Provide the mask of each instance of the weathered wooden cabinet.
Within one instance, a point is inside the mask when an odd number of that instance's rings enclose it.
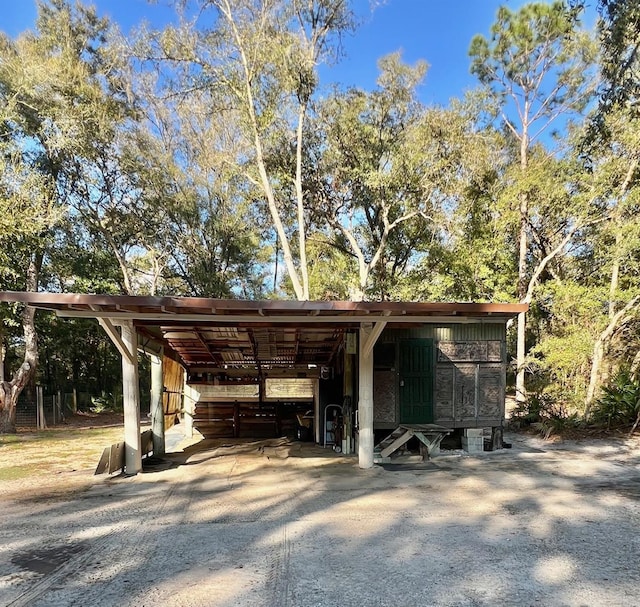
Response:
[[[431,388],[430,394],[425,395],[424,419],[420,423],[433,423],[454,428],[493,427],[501,425],[504,415],[506,369],[505,326],[501,323],[493,324],[434,326],[422,327],[418,329],[391,329],[384,332],[374,352],[374,425],[376,429],[390,429],[403,422],[403,403],[406,399],[405,392],[408,380],[400,351],[406,351],[407,344],[423,342],[433,347],[433,357],[423,365],[424,380]]]

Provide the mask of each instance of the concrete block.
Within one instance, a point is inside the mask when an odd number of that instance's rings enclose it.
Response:
[[[464,436],[467,438],[472,438],[483,437],[484,433],[484,429],[482,428],[467,428],[465,429],[464,430]]]
[[[469,453],[476,453],[484,451],[484,437],[474,437],[470,438],[464,437],[462,439],[462,446],[463,450]]]

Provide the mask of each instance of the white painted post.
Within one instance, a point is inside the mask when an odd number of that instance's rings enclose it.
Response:
[[[193,419],[195,412],[196,398],[194,398],[193,392],[191,389],[187,390],[188,386],[187,382],[188,376],[187,372],[185,369],[183,385],[185,386],[183,402],[183,414],[184,434],[185,438],[193,438]]]
[[[152,426],[153,452],[154,456],[161,457],[165,454],[164,400],[163,387],[163,353],[162,350],[159,355],[150,354],[151,370],[151,406]]]
[[[125,460],[125,474],[134,475],[142,470],[141,451],[140,410],[139,385],[137,350],[137,333],[131,321],[124,321],[121,325],[121,336],[122,344],[128,352],[128,356],[122,355],[123,389],[124,420]]]
[[[371,348],[367,353],[364,347],[373,331],[371,323],[361,323],[358,353],[359,367],[358,418],[359,422],[358,445],[359,467],[365,469],[373,467],[374,463],[373,402],[373,352]]]

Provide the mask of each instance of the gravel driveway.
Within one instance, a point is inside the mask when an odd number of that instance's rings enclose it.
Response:
[[[0,605],[67,606],[365,607],[458,606],[640,606],[640,443],[637,439],[552,443],[514,434],[512,449],[470,456],[459,452],[441,455],[426,463],[360,471],[355,457],[340,456],[311,445],[276,440],[228,445],[208,440],[171,455],[172,465],[161,465],[133,478],[99,479],[89,491],[63,499],[34,499],[28,495],[0,503]]]

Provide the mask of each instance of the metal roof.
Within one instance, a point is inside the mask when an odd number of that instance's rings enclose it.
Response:
[[[174,352],[186,367],[205,366],[236,368],[306,367],[310,365],[330,365],[342,343],[346,332],[357,327],[363,322],[397,324],[488,322],[503,322],[529,308],[526,304],[387,302],[238,300],[179,297],[122,296],[61,293],[0,292],[0,301],[25,303],[40,309],[53,311],[60,317],[96,318],[115,323],[132,320],[142,338],[160,344]]]

